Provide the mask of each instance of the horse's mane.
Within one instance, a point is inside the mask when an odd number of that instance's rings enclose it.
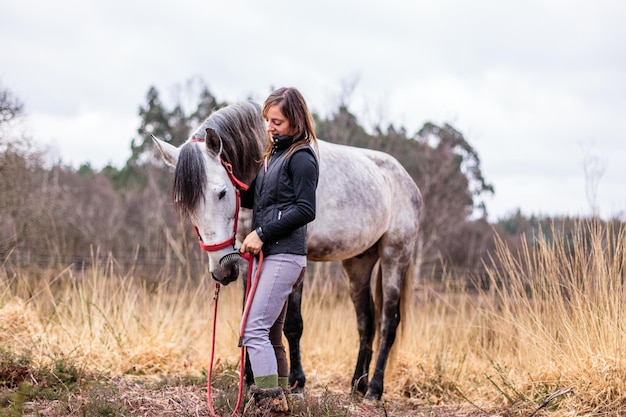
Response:
[[[262,159],[262,152],[265,142],[265,126],[260,106],[252,101],[236,103],[223,108],[211,114],[191,137],[205,139],[207,127],[215,130],[221,138],[223,146],[221,157],[232,165],[234,175],[248,184],[256,175]]]
[[[260,106],[252,102],[241,102],[227,106],[212,113],[191,135],[191,139],[206,141],[206,130],[210,128],[216,131],[221,140],[222,149],[220,155],[223,160],[231,164],[234,176],[245,183],[249,184],[257,173],[262,159],[262,151],[265,140],[265,128]],[[206,184],[206,173],[201,150],[193,143],[188,141],[181,147],[174,177],[173,199],[176,210],[185,218],[190,215],[204,196],[204,191]],[[205,142],[210,153],[217,154],[220,149],[213,149],[210,143]]]

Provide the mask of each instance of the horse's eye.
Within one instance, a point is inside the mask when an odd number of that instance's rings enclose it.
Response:
[[[219,196],[218,196],[220,200],[223,199],[226,194],[226,190],[222,190],[219,194]]]

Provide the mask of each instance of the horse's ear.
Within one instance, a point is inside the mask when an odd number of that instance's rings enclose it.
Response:
[[[160,152],[165,163],[170,166],[175,167],[177,163],[179,154],[179,148],[176,147],[164,141],[159,139],[152,135],[153,140]]]
[[[211,128],[206,128],[206,138],[205,140],[207,149],[216,155],[220,155],[222,150],[222,143],[221,139],[219,135],[215,130]]]

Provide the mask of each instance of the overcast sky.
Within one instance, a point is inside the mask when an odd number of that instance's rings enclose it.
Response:
[[[0,83],[24,103],[27,115],[23,128],[39,143],[52,146],[57,158],[76,167],[86,161],[97,169],[109,163],[121,167],[130,154],[130,143],[139,125],[138,111],[150,86],[156,86],[165,101],[176,96],[189,80],[202,80],[219,100],[233,101],[253,98],[261,103],[273,87],[290,86],[298,87],[313,110],[324,116],[336,109],[338,100],[354,85],[348,106],[364,125],[393,123],[413,134],[427,121],[449,123],[462,132],[481,158],[484,177],[495,186],[495,196],[486,201],[492,219],[506,216],[519,208],[527,215],[588,215],[594,202],[604,217],[625,216],[626,200],[626,2],[619,0],[472,0],[405,1],[317,0],[308,2],[239,0],[208,1],[86,0],[3,0],[0,4]]]

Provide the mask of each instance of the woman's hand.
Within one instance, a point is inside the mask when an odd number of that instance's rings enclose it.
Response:
[[[246,236],[244,240],[240,249],[240,253],[250,253],[256,256],[261,250],[263,245],[263,241],[259,237],[255,229]]]

